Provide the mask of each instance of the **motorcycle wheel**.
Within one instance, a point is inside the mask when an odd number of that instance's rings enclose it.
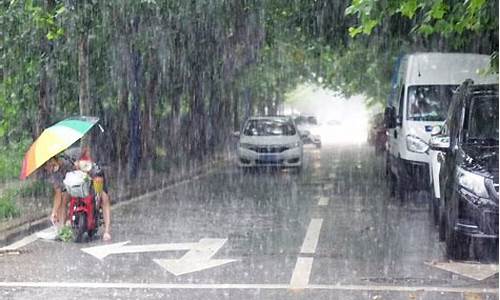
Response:
[[[76,215],[74,227],[74,240],[76,243],[80,243],[85,242],[85,234],[87,231],[87,217],[85,213],[78,213]]]

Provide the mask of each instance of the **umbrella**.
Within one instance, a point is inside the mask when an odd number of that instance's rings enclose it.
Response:
[[[65,150],[82,137],[98,122],[99,118],[82,116],[80,117],[74,117],[63,120],[45,129],[42,133],[30,147],[26,153],[23,161],[20,179],[23,180],[31,174],[51,158]]]

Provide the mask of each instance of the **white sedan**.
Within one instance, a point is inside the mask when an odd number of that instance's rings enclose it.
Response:
[[[238,162],[240,167],[272,166],[291,167],[301,168],[303,157],[303,144],[299,132],[291,119],[287,117],[253,117],[246,120],[242,133],[236,132],[240,139],[238,150]]]

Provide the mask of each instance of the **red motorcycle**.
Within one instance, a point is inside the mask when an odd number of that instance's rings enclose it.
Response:
[[[99,227],[103,223],[101,202],[100,193],[102,190],[102,177],[97,176],[91,179],[85,176],[83,171],[75,171],[67,174],[66,178],[73,176],[76,178],[71,184],[66,184],[67,191],[71,195],[68,215],[73,232],[73,240],[78,243],[89,241],[97,234]],[[81,181],[76,177],[81,177]]]

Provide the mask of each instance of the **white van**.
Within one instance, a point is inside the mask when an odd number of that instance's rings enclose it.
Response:
[[[429,157],[427,153],[428,144],[433,126],[440,125],[444,122],[452,96],[460,84],[467,79],[472,79],[476,82],[483,82],[485,77],[481,74],[489,68],[490,59],[489,55],[455,53],[415,53],[401,57],[393,75],[392,88],[385,114],[388,131],[388,141],[387,170],[392,179],[393,189],[403,200],[406,191],[416,189],[428,189],[430,181]]]

